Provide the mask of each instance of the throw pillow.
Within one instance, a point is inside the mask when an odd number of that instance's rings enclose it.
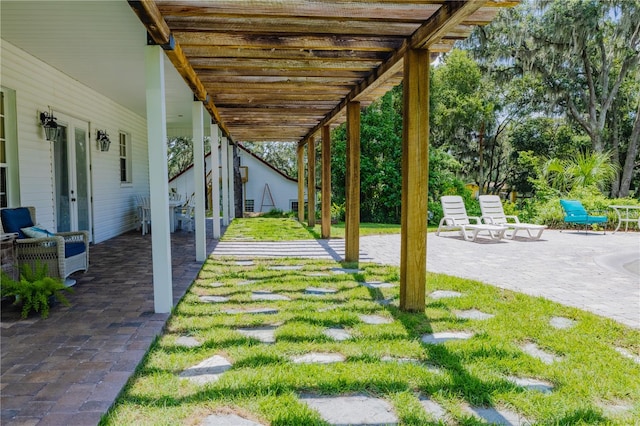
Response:
[[[38,225],[36,225],[31,227],[23,228],[21,230],[24,234],[31,238],[44,238],[53,236],[56,235],[43,228]]]

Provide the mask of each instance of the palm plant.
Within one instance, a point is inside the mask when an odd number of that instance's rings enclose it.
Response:
[[[580,188],[595,187],[604,192],[607,185],[615,178],[619,168],[611,160],[610,153],[606,152],[602,153],[594,152],[587,153],[583,152],[578,152],[568,159],[551,158],[547,160],[542,167],[542,176],[549,186],[560,194],[567,193],[574,189]]]

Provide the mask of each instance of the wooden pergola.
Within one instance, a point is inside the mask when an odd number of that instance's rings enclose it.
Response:
[[[304,146],[308,151],[308,169],[315,171],[315,139],[322,140],[322,236],[328,239],[330,220],[330,126],[347,122],[347,183],[345,261],[357,262],[359,258],[360,132],[360,110],[404,80],[401,294],[400,307],[406,310],[423,310],[425,301],[428,158],[429,67],[432,55],[450,50],[456,40],[466,39],[475,25],[488,25],[501,8],[517,5],[517,0],[471,0],[459,1],[437,0],[236,0],[180,1],[148,0],[128,2],[147,29],[150,43],[159,46],[230,141],[297,141],[299,166],[298,217],[304,219]],[[315,173],[308,172],[308,221],[314,225]]]

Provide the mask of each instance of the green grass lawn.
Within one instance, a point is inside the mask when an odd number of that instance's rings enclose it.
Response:
[[[254,218],[236,218],[230,224],[222,238],[223,241],[231,241],[235,240],[248,241],[288,241],[310,239],[317,239],[321,238],[321,227],[318,223],[315,227],[310,228],[294,219],[290,218],[266,218],[256,217]],[[388,224],[360,223],[360,236],[370,235],[395,234],[400,234],[400,225],[396,224]],[[344,238],[345,234],[344,223],[339,223],[331,226],[331,238]]]
[[[398,268],[373,264],[360,264],[360,270],[339,274],[331,270],[342,266],[334,261],[293,259],[257,260],[247,266],[231,259],[211,258],[205,263],[196,281],[171,315],[164,334],[158,338],[110,412],[101,420],[103,425],[155,425],[200,424],[207,415],[216,412],[234,412],[269,425],[328,425],[301,401],[300,394],[336,395],[369,394],[390,402],[403,425],[441,424],[419,407],[419,397],[428,396],[447,411],[447,424],[481,425],[462,409],[466,405],[509,408],[536,424],[550,425],[603,424],[621,425],[638,424],[640,417],[640,365],[619,353],[616,347],[637,355],[640,351],[640,332],[583,311],[477,282],[438,274],[428,274],[426,310],[418,313],[405,313],[398,310],[399,287],[367,289],[361,282],[399,283]],[[180,377],[180,373],[214,355],[222,356],[234,364],[216,382],[200,385]],[[427,333],[462,330],[473,334],[473,338],[434,345],[420,341]],[[336,353],[345,357],[344,362],[325,364],[297,364],[291,358],[313,352]],[[274,328],[275,344],[264,343],[240,333],[237,329],[267,326]],[[513,384],[509,377],[540,379],[554,386],[553,392],[544,393]],[[254,291],[268,291],[289,297],[291,301],[255,301],[251,296]],[[529,343],[558,359],[548,364],[522,350]],[[482,320],[462,319],[456,314],[475,308],[494,317]],[[343,328],[352,338],[337,342],[323,333],[328,328]],[[224,313],[229,309],[259,308],[278,308],[273,314]],[[548,324],[553,317],[571,319],[573,327],[558,330]],[[387,324],[367,325],[359,315],[379,315],[391,321]],[[337,293],[320,296],[304,294],[307,287],[331,288]],[[463,296],[435,299],[429,295],[436,290],[459,291]],[[219,303],[204,303],[201,296],[226,296],[229,300]],[[177,342],[187,336],[199,342],[198,347],[187,347]],[[285,265],[298,267],[290,270],[272,268]]]

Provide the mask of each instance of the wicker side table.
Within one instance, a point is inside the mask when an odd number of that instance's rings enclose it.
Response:
[[[16,233],[0,234],[0,257],[1,269],[11,277],[16,280],[19,278],[19,268],[17,263],[15,245],[15,240],[17,237]]]

